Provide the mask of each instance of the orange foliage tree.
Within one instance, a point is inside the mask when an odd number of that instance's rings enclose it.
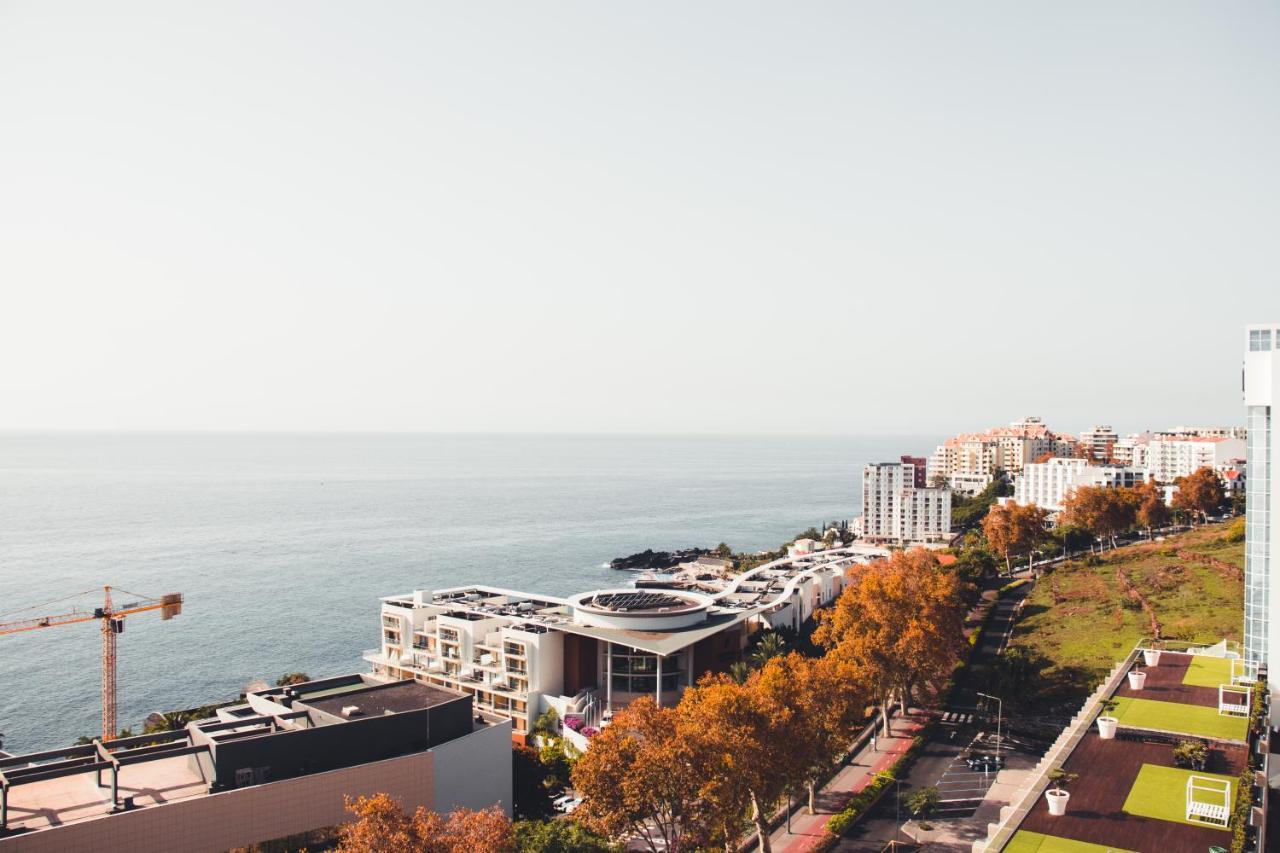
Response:
[[[1212,469],[1205,466],[1187,476],[1179,478],[1175,481],[1178,489],[1173,498],[1173,508],[1190,512],[1193,516],[1198,513],[1207,523],[1209,512],[1215,510],[1223,503],[1224,493],[1219,475]]]
[[[1149,537],[1153,534],[1154,529],[1168,524],[1171,518],[1171,510],[1164,500],[1162,490],[1154,480],[1148,480],[1133,489],[1136,508],[1136,522],[1147,529]]]
[[[611,723],[592,739],[591,748],[576,763],[572,772],[573,786],[584,798],[574,815],[584,827],[607,837],[637,837],[652,851],[664,850],[679,853],[705,846],[714,832],[725,828],[708,822],[706,811],[700,800],[701,774],[695,766],[695,750],[678,729],[677,708],[659,708],[650,697],[642,697],[614,715]]]
[[[915,686],[942,680],[950,674],[959,660],[964,641],[963,628],[964,611],[960,582],[955,573],[941,571],[937,559],[924,548],[895,553],[887,560],[876,561],[860,569],[832,607],[819,612],[820,623],[814,637],[849,674],[851,679],[882,705],[884,734],[890,734],[888,712],[891,694],[897,690],[904,703],[910,704]]]
[[[466,809],[455,810],[446,816],[419,807],[412,815],[407,814],[396,800],[383,792],[368,797],[346,798],[346,808],[356,816],[355,820],[339,827],[339,843],[336,849],[342,853],[470,853],[481,850],[497,853],[514,853],[515,844],[511,820],[497,807],[481,811]]]
[[[1048,537],[1045,525],[1048,512],[1034,504],[1019,505],[1012,500],[1002,504],[993,506],[982,521],[983,532],[993,550],[1005,557],[1007,571],[1012,571],[1012,557],[1030,554]]]
[[[1063,500],[1062,523],[1082,527],[1100,538],[1109,539],[1115,548],[1115,537],[1135,524],[1138,505],[1138,497],[1134,489],[1099,486],[1077,486]]]

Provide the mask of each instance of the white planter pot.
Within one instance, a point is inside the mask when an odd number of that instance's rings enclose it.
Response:
[[[1046,797],[1048,806],[1049,814],[1055,816],[1061,816],[1065,814],[1068,800],[1070,795],[1066,790],[1051,789],[1046,791]]]
[[[1100,739],[1114,739],[1118,724],[1118,719],[1110,716],[1099,716],[1096,720],[1099,732]]]
[[[1128,673],[1128,678],[1130,687],[1135,690],[1142,690],[1147,676],[1145,672],[1136,670]]]
[[[1158,666],[1161,654],[1160,650],[1152,649],[1143,649],[1143,656],[1146,666],[1151,667]]]

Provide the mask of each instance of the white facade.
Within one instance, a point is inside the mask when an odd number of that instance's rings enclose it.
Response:
[[[703,592],[663,587],[594,591],[564,599],[484,586],[463,587],[382,598],[380,615],[382,644],[364,654],[377,676],[447,687],[472,695],[476,713],[512,720],[512,736],[523,741],[541,713],[552,707],[562,716],[579,714],[591,727],[604,725],[613,709],[645,694],[662,704],[673,703],[704,672],[722,670],[740,657],[748,636],[759,627],[800,628],[816,609],[831,604],[845,587],[849,566],[888,554],[884,550],[857,544],[774,561],[735,576],[698,583]],[[650,598],[623,606],[618,599]]]
[[[1226,469],[1231,460],[1245,457],[1245,441],[1239,438],[1221,437],[1162,437],[1156,436],[1147,446],[1146,467],[1154,478],[1163,483],[1171,483],[1179,477],[1188,476],[1201,468],[1207,467],[1214,470]]]
[[[1035,463],[1025,466],[1022,473],[1015,480],[1014,501],[1021,505],[1033,504],[1052,512],[1061,511],[1065,495],[1077,484],[1076,479],[1088,465],[1088,460],[1076,458],[1053,458],[1041,463]]]
[[[1244,653],[1248,661],[1262,665],[1280,661],[1280,628],[1272,618],[1280,614],[1280,580],[1274,577],[1275,560],[1280,554],[1280,525],[1275,524],[1275,500],[1280,491],[1280,468],[1277,464],[1277,434],[1271,417],[1280,398],[1280,323],[1246,328],[1244,362],[1244,402],[1246,407],[1247,447],[1245,604],[1244,621]],[[1273,677],[1269,683],[1280,686],[1280,680]]]
[[[1134,467],[1090,465],[1088,460],[1080,458],[1055,458],[1027,465],[1015,481],[1015,501],[1020,504],[1033,504],[1052,512],[1059,512],[1072,489],[1082,486],[1133,487],[1147,480],[1146,471]]]
[[[864,468],[862,497],[863,519],[862,535],[871,540],[899,543],[931,542],[949,538],[951,526],[951,492],[949,488],[918,488],[914,486],[915,466],[907,462],[871,463]]]

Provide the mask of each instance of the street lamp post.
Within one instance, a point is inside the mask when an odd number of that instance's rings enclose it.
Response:
[[[901,821],[900,817],[901,797],[901,780],[888,773],[880,772],[875,774],[876,777],[885,779],[894,783],[896,787],[895,794],[895,827],[894,844],[896,848],[901,832]]]
[[[997,735],[996,753],[997,765],[1000,766],[1000,757],[1002,741],[1002,698],[980,692],[976,692],[977,696],[995,700],[998,704]]]

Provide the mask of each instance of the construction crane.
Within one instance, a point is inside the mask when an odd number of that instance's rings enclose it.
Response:
[[[117,736],[117,637],[124,629],[126,616],[159,610],[163,621],[181,613],[183,598],[181,593],[166,594],[159,598],[141,596],[116,587],[103,586],[103,605],[92,610],[77,608],[60,614],[39,616],[0,623],[0,635],[68,625],[97,620],[101,621],[102,653],[102,741],[110,741]],[[23,609],[30,610],[90,594],[95,590],[89,590],[51,602]],[[130,596],[134,599],[121,604],[112,604],[112,589]]]

